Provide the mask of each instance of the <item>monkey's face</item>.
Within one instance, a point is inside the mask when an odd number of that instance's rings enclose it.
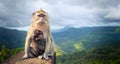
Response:
[[[47,15],[47,13],[46,12],[42,10],[41,12],[41,10],[36,12],[35,12],[33,16],[34,16],[35,22],[36,24],[41,25],[49,23],[48,22],[47,18],[48,20]]]

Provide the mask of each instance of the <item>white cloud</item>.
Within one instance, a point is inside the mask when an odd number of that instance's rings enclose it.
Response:
[[[72,1],[66,0],[34,0],[23,0],[25,1],[19,0],[1,0],[0,5],[0,22],[0,26],[3,27],[19,27],[21,29],[20,27],[24,27],[29,26],[32,15],[32,13],[40,8],[41,8],[48,12],[50,19],[51,29],[58,29],[69,25],[70,26],[78,27],[87,26],[91,26],[110,25],[116,25],[116,24],[110,21],[109,22],[108,24],[106,21],[106,17],[108,20],[111,19],[116,19],[120,20],[120,0],[117,0],[117,2],[114,0],[70,0]],[[120,24],[117,22],[116,22],[116,23]]]
[[[118,7],[114,8],[111,9],[105,17],[106,18],[112,19],[115,20],[120,20],[120,4]]]

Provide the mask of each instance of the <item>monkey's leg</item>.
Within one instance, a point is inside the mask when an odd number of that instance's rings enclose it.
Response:
[[[45,52],[44,52],[43,56],[47,61],[49,59],[48,55],[49,55],[51,44],[51,40],[48,36],[46,43]]]
[[[33,31],[32,26],[31,24],[29,31],[28,31],[25,43],[25,53],[23,57],[23,59],[29,58],[30,54],[30,49],[31,37],[33,33],[34,29]]]
[[[55,54],[54,49],[54,45],[55,44],[51,43],[49,54],[49,56],[54,56],[54,52]]]
[[[25,47],[25,53],[23,57],[23,59],[29,58],[30,54],[30,38],[28,37],[26,38]]]
[[[42,39],[42,40],[39,45],[40,45],[39,48],[39,52],[40,50],[39,54],[40,53],[38,57],[39,58],[41,59],[44,58],[43,55],[45,51],[46,43],[45,39]]]
[[[54,50],[55,47],[53,46],[55,46],[54,41],[52,37],[52,35],[50,39],[51,45],[50,43],[51,46],[50,47],[49,56],[54,56],[55,51]]]
[[[47,49],[43,55],[43,58],[47,60],[49,59]]]

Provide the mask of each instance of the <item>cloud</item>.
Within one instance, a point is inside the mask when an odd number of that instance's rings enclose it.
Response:
[[[106,18],[113,20],[120,20],[120,4],[119,6],[110,10],[106,16],[103,17]]]
[[[117,0],[117,2],[114,0],[74,0],[68,1],[70,0],[65,0],[63,1],[65,4],[74,5],[81,6],[90,7],[91,9],[91,7],[104,8],[109,8],[118,6],[118,5],[120,1],[120,0]]]
[[[5,27],[14,27],[27,25],[30,24],[26,21],[28,21],[28,16],[25,14],[27,14],[25,8],[27,8],[23,6],[25,6],[25,3],[20,0],[19,1],[13,0],[9,1],[11,0],[4,0],[6,1],[2,0],[0,3],[0,9],[1,9],[0,13],[0,17],[1,23],[0,21],[0,26]]]
[[[55,29],[67,26],[79,27],[86,26],[94,26],[111,25],[109,26],[113,25],[113,26],[117,24],[117,23],[120,24],[120,4],[120,0],[117,0],[117,2],[114,0],[70,0],[72,1],[66,0],[23,0],[1,0],[0,3],[0,27],[14,27],[12,28],[19,27],[28,27],[31,21],[32,13],[40,8],[41,8],[48,12],[50,18],[50,22],[52,29]]]

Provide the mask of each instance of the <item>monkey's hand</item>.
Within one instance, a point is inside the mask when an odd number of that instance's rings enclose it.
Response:
[[[30,57],[26,54],[22,57],[22,59],[26,59]]]
[[[44,57],[41,55],[39,55],[38,58],[42,59]]]
[[[44,53],[43,57],[46,61],[47,60],[49,59],[48,55]]]

